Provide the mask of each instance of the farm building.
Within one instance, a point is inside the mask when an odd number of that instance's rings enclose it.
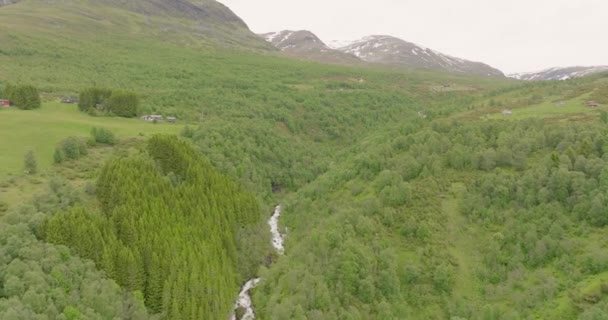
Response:
[[[506,109],[502,111],[502,114],[505,115],[512,115],[512,110]]]
[[[80,101],[76,98],[70,97],[65,97],[61,99],[61,103],[70,104],[78,103]]]
[[[9,100],[1,99],[0,102],[0,106],[3,107],[9,107],[11,106],[11,102]]]
[[[599,103],[595,101],[589,101],[585,102],[585,104],[587,107],[592,107],[592,108],[600,106],[599,105]]]
[[[143,115],[145,116],[140,117],[141,120],[151,122],[155,122],[161,121],[164,119],[163,116],[159,115]]]

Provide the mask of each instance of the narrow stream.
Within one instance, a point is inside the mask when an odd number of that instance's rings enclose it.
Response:
[[[230,320],[236,320],[236,309],[243,308],[245,312],[240,320],[252,320],[256,319],[250,294],[250,290],[256,287],[262,279],[259,278],[254,278],[246,282],[242,287],[234,306],[233,311],[230,317]],[[268,223],[272,237],[272,245],[279,254],[283,255],[285,250],[284,247],[284,241],[283,236],[279,231],[279,219],[281,215],[281,206],[279,205],[274,208],[272,216],[268,221]]]

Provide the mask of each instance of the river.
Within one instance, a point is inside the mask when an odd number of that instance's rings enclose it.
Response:
[[[248,280],[242,287],[234,306],[233,311],[229,320],[236,320],[236,310],[242,307],[245,311],[241,319],[242,320],[252,320],[256,319],[254,311],[254,308],[250,294],[250,290],[256,287],[262,279],[258,278]],[[281,214],[281,206],[279,205],[275,207],[272,215],[268,222],[270,228],[272,245],[279,255],[283,255],[285,250],[284,247],[284,239],[279,230],[279,221]]]

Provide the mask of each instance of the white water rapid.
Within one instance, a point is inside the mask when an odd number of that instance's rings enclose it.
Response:
[[[246,282],[242,287],[234,306],[233,311],[230,317],[230,320],[236,320],[236,310],[240,308],[246,310],[240,320],[252,320],[256,319],[250,294],[250,290],[256,287],[262,279],[258,278],[255,278]],[[285,250],[284,247],[284,241],[283,236],[279,231],[278,225],[281,214],[281,206],[279,205],[275,207],[275,208],[271,217],[268,221],[268,223],[272,237],[272,245],[279,254],[283,255]]]

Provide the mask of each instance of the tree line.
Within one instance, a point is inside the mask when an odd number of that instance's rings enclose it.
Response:
[[[8,100],[19,109],[28,110],[37,109],[41,107],[41,99],[38,90],[35,86],[26,84],[13,84],[7,83],[3,90],[0,90],[0,98]]]
[[[118,90],[114,90],[102,88],[88,88],[80,91],[78,107],[82,111],[91,114],[108,114],[128,118],[134,117],[138,115],[139,100],[138,96],[133,92]]]

